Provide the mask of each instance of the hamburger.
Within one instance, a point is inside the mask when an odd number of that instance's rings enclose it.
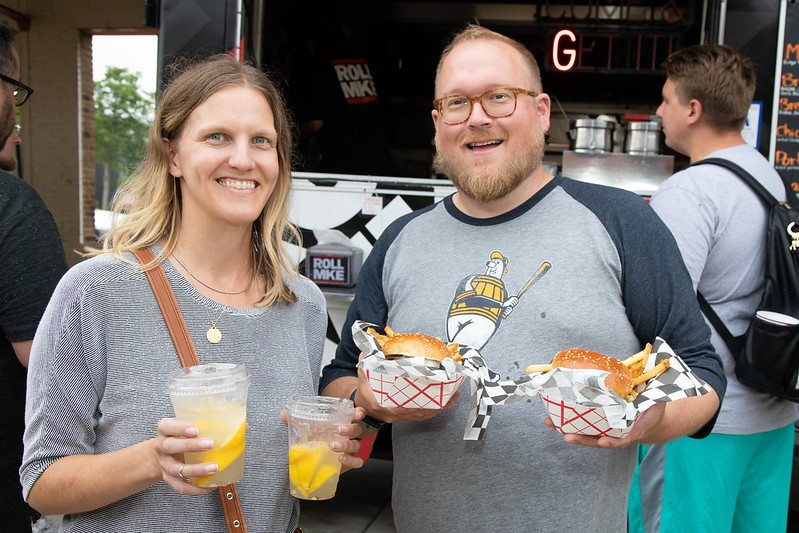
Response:
[[[634,379],[631,370],[620,360],[601,353],[579,348],[571,348],[558,352],[552,360],[552,368],[557,367],[575,369],[594,369],[609,372],[605,380],[605,384],[608,389],[613,391],[623,398],[633,395]]]
[[[402,358],[423,357],[429,366],[438,367],[445,358],[451,358],[461,364],[462,360],[458,352],[459,344],[445,344],[442,339],[423,333],[395,333],[391,328],[385,327],[387,335],[381,335],[371,328],[367,330],[378,342],[386,359],[392,360]]]
[[[573,369],[593,369],[608,372],[605,382],[607,389],[613,391],[626,400],[632,399],[636,396],[635,387],[659,375],[671,366],[669,359],[663,359],[648,371],[643,372],[651,351],[652,345],[647,343],[644,349],[623,361],[604,354],[581,348],[568,348],[557,353],[550,364],[535,364],[525,367],[525,373],[547,372],[557,367]]]

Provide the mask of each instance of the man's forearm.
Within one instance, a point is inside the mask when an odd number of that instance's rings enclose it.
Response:
[[[327,385],[322,392],[322,395],[348,399],[352,393],[358,386],[358,378],[354,376],[344,376],[336,379]]]
[[[663,419],[655,431],[648,434],[645,439],[645,443],[650,444],[661,443],[698,432],[714,415],[719,407],[719,398],[714,390],[705,395],[673,401],[666,404],[666,408]]]

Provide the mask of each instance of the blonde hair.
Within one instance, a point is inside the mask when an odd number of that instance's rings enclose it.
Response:
[[[292,122],[278,88],[265,73],[252,65],[239,63],[229,56],[220,54],[200,61],[182,59],[175,62],[170,69],[172,76],[157,105],[143,160],[130,179],[115,194],[112,211],[114,222],[111,229],[100,238],[101,248],[88,248],[84,254],[88,256],[110,253],[124,261],[123,253],[147,247],[160,240],[164,241],[163,252],[148,268],[159,264],[174,250],[181,228],[181,195],[177,179],[170,175],[168,150],[164,139],[174,140],[179,138],[183,127],[192,112],[216,92],[230,86],[245,86],[259,91],[267,101],[272,111],[277,135],[277,150],[279,169],[277,183],[260,216],[252,225],[252,245],[251,256],[254,274],[266,280],[266,291],[257,306],[266,306],[297,301],[283,275],[297,275],[297,268],[288,255],[284,240],[301,245],[301,236],[297,228],[290,223],[288,215],[291,186]]]
[[[468,24],[465,28],[454,35],[452,39],[446,46],[442,52],[436,69],[435,82],[437,87],[440,71],[445,60],[455,47],[463,43],[481,40],[488,40],[500,42],[508,45],[520,53],[529,68],[531,77],[531,85],[530,90],[538,94],[543,93],[543,88],[541,80],[540,69],[534,56],[530,50],[523,44],[516,40],[476,24]]]

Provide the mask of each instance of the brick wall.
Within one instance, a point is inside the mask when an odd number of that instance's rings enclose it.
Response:
[[[72,251],[93,238],[94,184],[95,180],[94,161],[93,88],[91,59],[91,35],[101,33],[157,33],[153,28],[144,28],[144,0],[3,0],[1,6],[28,16],[29,28],[17,34],[16,43],[21,59],[21,80],[36,91],[29,102],[20,109],[23,128],[22,165],[24,178],[38,191],[53,214],[59,229],[69,263],[74,264],[81,258]],[[15,27],[21,28],[11,12],[0,12],[0,18]]]
[[[94,227],[94,209],[96,204],[95,189],[96,172],[95,167],[95,131],[94,114],[92,52],[92,36],[82,31],[79,38],[79,84],[80,114],[79,118],[81,126],[80,131],[81,175],[81,227],[80,234],[83,242],[91,243],[96,241]]]

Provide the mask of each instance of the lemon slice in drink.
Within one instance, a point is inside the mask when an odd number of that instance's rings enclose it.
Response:
[[[209,451],[197,454],[199,462],[217,462],[220,473],[237,459],[245,451],[245,438],[247,426],[246,421],[242,422],[228,440],[224,442],[221,446],[213,448]],[[197,483],[201,485],[207,482],[213,475],[196,478]],[[202,436],[202,427],[200,429]]]
[[[304,445],[297,445],[290,447],[289,452],[290,479],[295,488],[306,498],[315,492],[330,478],[339,474],[340,468],[338,461],[338,453],[331,450],[327,442],[315,442]]]

